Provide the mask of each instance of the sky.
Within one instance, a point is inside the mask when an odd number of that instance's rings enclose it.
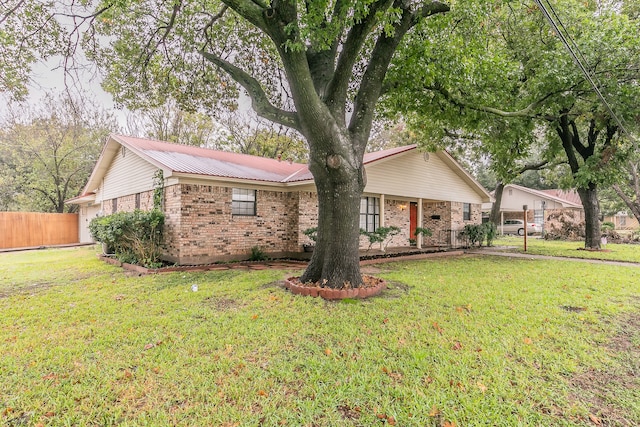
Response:
[[[45,62],[40,62],[35,65],[32,72],[32,81],[29,85],[29,95],[24,104],[33,107],[37,106],[46,93],[51,93],[55,95],[62,94],[66,89],[64,72],[59,66],[60,58],[53,58]],[[69,78],[68,80],[71,93],[75,96],[78,96],[92,100],[98,105],[114,115],[123,129],[126,127],[126,118],[129,113],[126,109],[117,109],[111,95],[104,91],[101,87],[101,77],[95,73],[81,72],[75,85]],[[6,117],[8,110],[8,98],[4,93],[0,99],[0,117]]]

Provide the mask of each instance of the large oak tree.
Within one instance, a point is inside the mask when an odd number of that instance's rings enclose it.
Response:
[[[104,87],[114,95],[116,101],[133,109],[160,106],[169,98],[175,99],[182,109],[213,113],[218,108],[234,108],[241,87],[246,91],[257,114],[275,123],[295,129],[307,140],[310,156],[310,167],[317,189],[319,205],[317,242],[311,261],[301,281],[321,281],[329,287],[358,286],[362,284],[358,255],[360,198],[366,183],[363,158],[370,134],[376,105],[383,92],[383,83],[396,51],[409,31],[430,16],[448,11],[449,6],[436,0],[205,0],[98,0],[91,2],[69,0],[55,5],[59,9],[65,4],[61,22],[72,25],[61,38],[67,48],[66,57],[73,56],[76,36],[80,34],[85,54],[105,72]],[[7,16],[15,16],[18,11],[8,11]],[[36,0],[25,0],[19,3],[32,3]]]

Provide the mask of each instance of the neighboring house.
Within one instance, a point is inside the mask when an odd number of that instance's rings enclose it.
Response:
[[[527,205],[527,220],[542,225],[544,232],[554,229],[561,229],[559,221],[570,221],[579,225],[584,219],[584,211],[579,196],[576,191],[555,189],[549,190],[537,190],[513,184],[509,184],[504,187],[501,204],[501,222],[512,219],[524,219],[524,206]],[[491,211],[491,204],[483,204],[483,211]]]
[[[615,226],[615,230],[621,230],[619,231],[628,230],[638,230],[640,227],[638,220],[632,215],[630,215],[626,212],[622,211],[616,214],[616,215],[604,217],[604,222],[612,222]]]
[[[199,264],[225,260],[246,259],[256,245],[271,256],[294,256],[303,251],[303,245],[310,242],[303,232],[317,224],[317,198],[315,185],[307,165],[283,161],[119,135],[111,135],[108,140],[82,194],[67,203],[79,204],[81,242],[91,241],[87,228],[93,217],[137,208],[147,210],[153,207],[154,179],[161,172],[164,180],[161,186],[163,194],[162,208],[165,214],[165,260],[182,264]],[[452,235],[469,223],[481,223],[481,203],[490,201],[491,197],[447,152],[423,153],[412,145],[366,154],[364,159],[367,179],[361,206],[361,227],[371,231],[380,226],[398,226],[402,231],[390,242],[389,247],[409,246],[415,227],[426,227],[432,230],[434,236],[417,239],[419,245],[453,245]],[[363,238],[361,245],[365,248],[369,245]]]

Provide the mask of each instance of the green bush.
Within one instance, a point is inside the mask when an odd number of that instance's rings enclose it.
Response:
[[[264,251],[258,246],[255,246],[251,248],[251,254],[249,260],[252,261],[263,261],[268,259],[268,258]]]
[[[468,224],[464,226],[461,235],[467,239],[470,247],[476,245],[481,246],[487,234],[487,230],[484,224]]]
[[[95,240],[105,244],[115,252],[117,258],[123,262],[139,264],[148,267],[155,267],[160,264],[161,248],[163,237],[164,215],[160,210],[144,211],[138,209],[132,212],[120,212],[107,216],[94,218],[89,225],[90,233]]]
[[[416,228],[414,234],[416,236],[420,235],[420,233],[424,237],[432,236],[432,232],[429,228],[417,227]]]
[[[496,225],[492,222],[487,222],[483,224],[485,230],[486,244],[488,247],[493,245],[493,242],[497,236],[498,232]]]
[[[610,222],[606,221],[608,222],[603,222],[601,226],[601,231],[604,232],[615,230],[615,224],[612,222]]]

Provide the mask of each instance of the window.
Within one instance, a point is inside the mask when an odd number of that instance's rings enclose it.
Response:
[[[537,224],[543,224],[544,220],[544,217],[543,210],[534,210],[534,220],[533,222]]]
[[[245,189],[237,188],[232,188],[232,215],[251,216],[256,216],[256,190]]]
[[[369,232],[373,232],[379,227],[380,215],[379,198],[369,197],[365,197],[361,199],[360,210],[360,228],[365,230]]]
[[[471,205],[468,203],[463,203],[463,219],[464,221],[468,221],[471,220]]]
[[[136,193],[135,196],[135,209],[140,209],[141,203],[141,195],[140,193]]]
[[[117,211],[117,198],[113,198],[115,199],[112,199],[112,213],[116,213]]]

